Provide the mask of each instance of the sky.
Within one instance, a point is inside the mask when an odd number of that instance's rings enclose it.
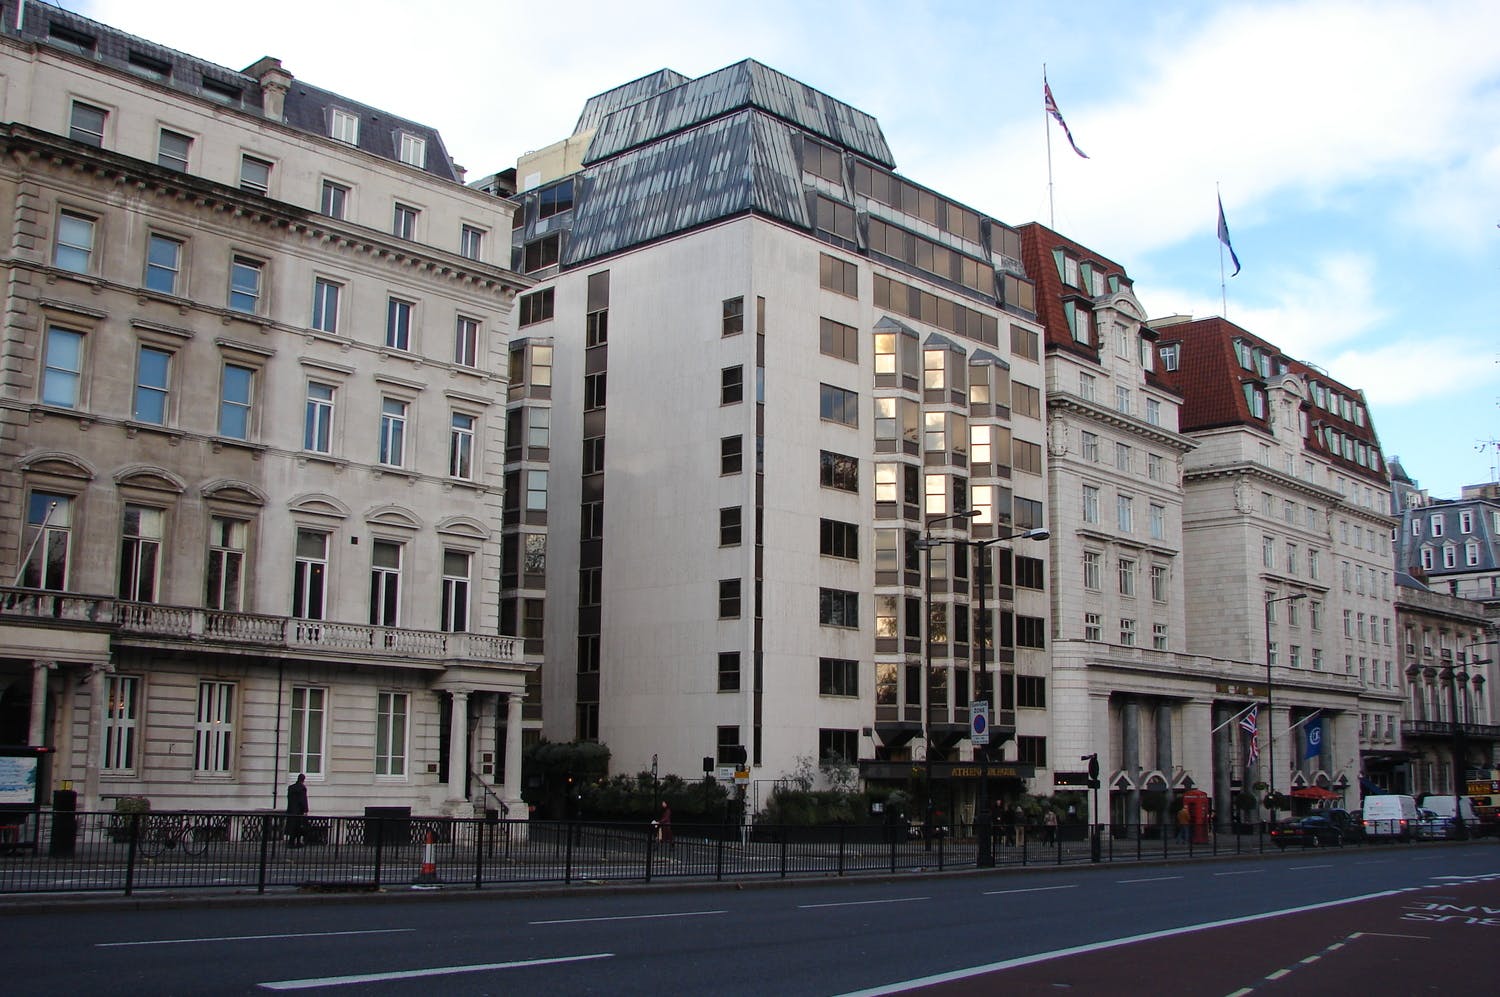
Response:
[[[1462,486],[1500,478],[1500,321],[1493,303],[1500,269],[1500,3],[1481,0],[1051,2],[820,2],[816,0],[518,3],[507,0],[261,0],[251,8],[189,0],[63,0],[62,7],[237,70],[268,54],[305,81],[440,129],[450,154],[474,179],[516,164],[517,156],[567,137],[588,97],[665,67],[695,77],[750,57],[877,117],[902,175],[1014,226],[1038,220],[1125,267],[1149,315],[1221,315],[1366,394],[1383,450],[1435,497],[1457,497]],[[1043,65],[1058,104],[1087,160],[1075,155],[1056,126],[1048,130],[1042,104]],[[1242,272],[1222,281],[1215,192],[1219,193]]]

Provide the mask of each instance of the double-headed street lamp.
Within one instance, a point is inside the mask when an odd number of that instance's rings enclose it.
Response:
[[[1275,776],[1274,733],[1272,722],[1272,676],[1271,637],[1272,607],[1278,602],[1292,602],[1307,598],[1307,593],[1296,593],[1286,596],[1266,598],[1264,608],[1265,633],[1266,705],[1267,762],[1269,775],[1269,788],[1266,800],[1270,814],[1270,823],[1275,826],[1277,819]]]
[[[1441,678],[1448,683],[1450,726],[1452,742],[1454,811],[1454,835],[1460,839],[1468,839],[1468,829],[1463,818],[1460,800],[1466,794],[1464,733],[1458,706],[1457,688],[1460,682],[1466,682],[1469,674],[1457,670],[1457,661],[1442,668]],[[1488,659],[1469,659],[1468,653],[1471,649],[1487,645],[1492,641],[1481,641],[1466,645],[1459,653],[1464,657],[1466,666],[1488,663]]]
[[[930,528],[940,522],[977,516],[977,509],[969,512],[934,518],[928,521],[926,535],[916,543],[926,552],[926,594],[927,634],[924,681],[924,692],[929,688],[931,669],[932,574],[931,567],[931,550],[941,544],[950,543],[974,549],[977,553],[976,577],[979,590],[979,627],[977,637],[979,652],[979,676],[972,686],[976,699],[989,702],[992,717],[998,715],[998,705],[993,698],[988,665],[988,616],[985,603],[988,574],[987,548],[998,543],[1020,539],[1046,540],[1050,535],[1045,527],[1010,532],[987,540],[933,540]],[[994,864],[988,794],[988,748],[975,747],[975,752],[982,764],[976,803],[976,826],[977,866],[990,868]],[[930,737],[930,702],[924,706],[923,727],[926,746],[926,806],[927,820],[924,826],[929,848],[931,837],[932,789],[932,743]]]

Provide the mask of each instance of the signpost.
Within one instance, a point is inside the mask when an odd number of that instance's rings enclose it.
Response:
[[[971,743],[977,747],[989,746],[989,703],[984,700],[976,700],[971,703],[970,709]]]

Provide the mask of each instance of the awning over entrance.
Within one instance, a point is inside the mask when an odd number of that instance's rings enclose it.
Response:
[[[1329,801],[1339,799],[1339,794],[1322,787],[1313,786],[1292,789],[1289,795],[1295,799],[1305,799],[1319,801]]]

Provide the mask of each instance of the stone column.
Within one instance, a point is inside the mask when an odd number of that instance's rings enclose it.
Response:
[[[32,688],[30,712],[29,745],[34,746],[41,746],[45,744],[47,711],[48,685],[50,674],[57,666],[54,660],[37,660],[33,662]]]
[[[521,797],[522,755],[522,708],[524,700],[524,692],[512,692],[507,695],[507,703],[504,778],[502,789],[503,800],[509,812],[509,820],[524,820],[529,816]]]
[[[1125,696],[1122,703],[1121,725],[1122,729],[1121,758],[1121,767],[1134,784],[1127,794],[1126,812],[1123,816],[1126,825],[1136,825],[1140,819],[1140,809],[1139,716],[1139,702],[1133,696]]]
[[[78,804],[80,810],[98,809],[100,804],[100,774],[102,759],[105,714],[108,686],[108,678],[113,666],[97,663],[90,666],[88,681],[90,699],[89,703],[88,730],[85,747],[83,792]],[[143,750],[143,744],[138,743],[138,751]]]
[[[1231,703],[1214,702],[1210,708],[1213,732],[1211,740],[1212,775],[1212,795],[1216,821],[1221,828],[1227,827],[1233,818],[1232,782],[1237,763],[1233,749],[1233,724],[1229,721],[1236,711]]]
[[[468,729],[468,703],[469,691],[464,689],[454,689],[449,692],[451,697],[450,716],[450,736],[448,766],[448,802],[459,803],[466,799],[465,788],[469,738]]]
[[[1156,702],[1155,719],[1156,757],[1156,767],[1162,774],[1167,783],[1166,794],[1168,805],[1159,813],[1158,822],[1164,829],[1174,826],[1176,814],[1171,798],[1174,761],[1172,726],[1174,706],[1170,700],[1160,699]]]

